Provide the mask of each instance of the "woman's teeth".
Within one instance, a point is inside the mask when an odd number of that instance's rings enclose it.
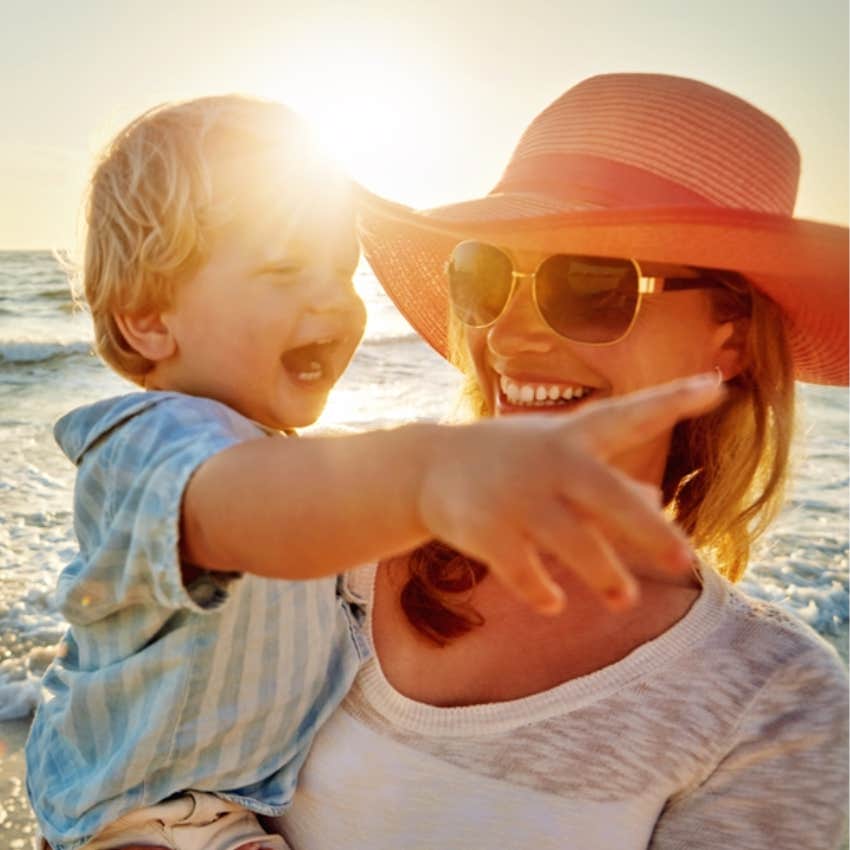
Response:
[[[500,388],[510,404],[534,406],[546,406],[580,398],[592,391],[591,387],[577,386],[562,386],[543,384],[520,384],[504,376],[500,376]]]

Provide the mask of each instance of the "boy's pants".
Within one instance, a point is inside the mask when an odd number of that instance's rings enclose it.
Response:
[[[235,850],[247,843],[255,843],[256,847],[272,850],[290,850],[280,835],[269,835],[263,830],[254,814],[239,806],[207,793],[189,791],[180,796],[156,805],[132,811],[104,829],[80,850],[117,850],[123,846],[135,844],[169,848],[169,850]],[[41,847],[49,847],[44,841]]]

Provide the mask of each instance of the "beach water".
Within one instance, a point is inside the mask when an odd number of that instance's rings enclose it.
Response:
[[[52,440],[52,423],[69,408],[134,388],[114,375],[91,354],[90,320],[86,313],[73,307],[65,274],[48,252],[0,252],[0,563],[0,720],[28,718],[39,698],[38,678],[65,627],[52,598],[57,573],[72,557],[76,546],[70,521],[74,469]],[[848,393],[844,388],[801,386],[803,438],[797,446],[797,475],[786,510],[758,549],[742,586],[753,595],[772,600],[801,618],[836,645],[846,660],[848,612]],[[333,394],[320,425],[342,425],[360,429],[415,419],[442,419],[453,414],[459,381],[453,369],[420,340],[393,308],[365,265],[358,273],[357,286],[366,301],[370,316],[366,338],[347,374]],[[0,832],[4,825],[3,790],[0,786]]]
[[[64,622],[52,603],[56,575],[73,556],[75,546],[71,512],[74,468],[61,452],[52,437],[53,422],[69,409],[101,398],[139,389],[113,374],[91,352],[90,316],[72,303],[66,275],[50,252],[0,252],[0,455],[3,471],[0,480],[0,721],[28,716],[38,700],[38,675],[49,657],[49,649],[64,632]],[[369,306],[368,338],[334,392],[318,427],[342,425],[362,429],[417,418],[436,419],[454,411],[458,382],[455,371],[417,337],[388,301],[366,267],[358,272],[357,284]]]

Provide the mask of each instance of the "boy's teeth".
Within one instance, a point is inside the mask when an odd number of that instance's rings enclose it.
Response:
[[[576,399],[580,398],[591,391],[591,387],[574,386],[560,387],[555,385],[533,384],[520,384],[504,376],[500,376],[500,386],[503,393],[511,404],[535,406],[542,406],[547,403]]]
[[[302,381],[312,381],[317,380],[322,377],[323,371],[321,364],[316,361],[312,361],[308,370],[303,370],[297,373],[297,378]]]

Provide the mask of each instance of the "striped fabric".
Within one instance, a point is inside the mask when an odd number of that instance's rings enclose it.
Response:
[[[336,579],[292,582],[208,572],[187,590],[181,580],[178,544],[181,498],[190,475],[206,458],[232,445],[264,436],[259,427],[218,402],[170,393],[136,393],[75,410],[57,423],[55,436],[65,452],[79,467],[75,492],[75,528],[81,551],[60,575],[56,602],[71,625],[44,680],[44,701],[37,712],[26,750],[28,792],[41,829],[54,850],[74,850],[103,827],[132,809],[157,803],[175,792],[191,789],[214,792],[259,814],[280,813],[292,797],[296,776],[314,734],[346,693],[366,651],[351,609],[338,595]]]

